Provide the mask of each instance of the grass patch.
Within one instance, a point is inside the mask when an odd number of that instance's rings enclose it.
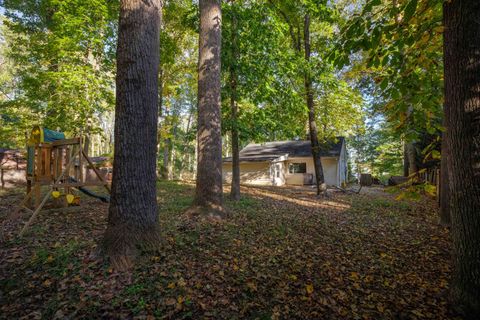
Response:
[[[79,267],[80,261],[75,255],[80,248],[81,247],[79,243],[75,241],[71,241],[64,246],[60,246],[52,248],[38,248],[34,253],[31,260],[31,266],[37,269],[47,270],[56,276],[63,276],[71,269]]]

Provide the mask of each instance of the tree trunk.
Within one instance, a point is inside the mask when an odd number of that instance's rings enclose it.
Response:
[[[450,225],[451,221],[450,216],[450,207],[449,188],[449,184],[447,163],[449,155],[448,155],[447,132],[442,133],[441,152],[440,177],[440,191],[439,196],[440,218],[440,223],[443,225]],[[446,120],[444,118],[444,127],[447,128],[448,126]]]
[[[199,58],[198,71],[198,122],[197,141],[198,149],[197,164],[196,191],[194,204],[204,213],[210,216],[221,217],[222,213],[223,192],[222,183],[222,147],[221,124],[221,98],[220,94],[221,82],[221,0],[199,0],[200,12]]]
[[[90,157],[90,151],[89,153],[91,142],[91,136],[89,132],[91,130],[87,129],[87,131],[85,135],[83,147],[83,151],[87,154],[86,155]],[[85,181],[88,175],[88,167],[87,163],[83,163],[82,166],[82,171],[81,171],[83,176],[81,178]]]
[[[478,20],[480,16],[480,2],[476,0],[444,1],[444,59],[445,91],[445,116],[447,120],[447,137],[448,151],[450,155],[447,162],[449,174],[450,190],[450,205],[451,225],[454,255],[454,272],[451,292],[457,307],[464,313],[467,319],[480,319],[480,135],[480,24]]]
[[[170,178],[170,170],[169,172],[170,167],[169,163],[170,157],[170,152],[171,140],[170,138],[166,138],[164,142],[163,156],[162,169],[162,178],[169,180]]]
[[[84,142],[83,150],[86,154],[90,156],[90,151],[89,153],[91,142],[91,136],[89,132],[88,131],[85,135]]]
[[[237,80],[236,63],[238,59],[237,30],[238,21],[235,12],[233,12],[232,23],[232,30],[231,47],[232,53],[230,71],[230,104],[232,120],[231,138],[232,152],[232,172],[231,191],[230,195],[232,199],[236,201],[240,200],[240,171],[239,148],[239,142],[238,119],[237,115],[238,111],[238,103]]]
[[[173,180],[175,177],[175,162],[176,156],[175,147],[172,140],[171,141],[170,158],[168,170],[168,178],[169,180]]]
[[[310,72],[310,70],[306,70],[305,73],[304,81],[306,93],[306,102],[308,109],[309,129],[313,160],[316,179],[317,195],[326,190],[326,186],[324,180],[324,176],[320,156],[320,148],[318,140],[318,133],[315,118],[315,112],[313,96],[312,83]],[[304,19],[304,37],[305,55],[305,59],[308,63],[310,60],[310,17],[307,12]]]
[[[408,174],[409,176],[417,172],[418,170],[416,159],[416,157],[417,153],[416,148],[413,142],[410,142],[406,144],[406,152],[408,163]]]
[[[160,132],[161,126],[161,118],[163,114],[163,69],[161,65],[159,65],[158,82],[159,89],[158,90],[158,121],[157,148],[157,163],[159,164],[157,169],[158,173],[158,177],[164,178],[163,173],[163,167],[164,166],[160,165],[162,153],[160,152],[161,148],[161,130]],[[162,59],[162,54],[160,49],[160,59]]]
[[[408,155],[407,144],[404,139],[403,144],[403,173],[404,177],[408,177],[409,173],[409,166]]]
[[[115,128],[115,140],[113,177],[107,229],[103,241],[104,252],[111,260],[115,268],[124,269],[131,266],[137,254],[138,247],[156,247],[159,239],[158,210],[156,198],[156,160],[158,100],[159,29],[161,4],[159,0],[122,0],[120,5],[117,56],[116,99]]]

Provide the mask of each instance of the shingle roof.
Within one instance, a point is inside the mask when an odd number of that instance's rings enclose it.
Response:
[[[282,156],[288,155],[288,157],[308,157],[312,156],[311,149],[311,141],[301,140],[299,141],[281,141],[269,142],[258,144],[250,144],[240,151],[240,161],[270,161]],[[320,157],[336,157],[340,156],[341,151],[344,141],[344,137],[337,137],[334,141],[321,145],[321,150]],[[224,161],[229,162],[233,160],[229,157],[224,159]]]

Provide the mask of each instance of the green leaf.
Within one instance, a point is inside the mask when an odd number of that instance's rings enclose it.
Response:
[[[374,6],[377,6],[381,4],[381,0],[373,0],[369,2],[365,5],[363,12],[366,13],[371,11]]]
[[[416,11],[418,0],[411,0],[405,7],[404,13],[405,11],[404,21],[408,22],[414,14]]]

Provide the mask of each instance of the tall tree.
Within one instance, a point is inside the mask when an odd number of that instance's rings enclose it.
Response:
[[[221,217],[223,212],[222,161],[221,118],[221,18],[221,0],[199,0],[200,14],[199,52],[198,75],[198,118],[197,141],[198,146],[196,191],[194,204],[212,216]]]
[[[231,47],[230,49],[231,53],[229,71],[230,98],[231,118],[231,125],[232,165],[232,172],[231,191],[230,195],[233,200],[240,200],[240,170],[239,147],[238,110],[238,93],[237,88],[238,78],[237,71],[238,55],[239,57],[238,50],[239,50],[237,37],[238,29],[238,20],[235,6],[232,0],[232,12],[231,35]]]
[[[312,74],[311,51],[310,29],[311,25],[311,10],[318,14],[325,12],[327,6],[325,1],[315,2],[306,1],[302,2],[292,1],[288,1],[282,2],[277,5],[273,0],[269,0],[270,4],[274,7],[283,18],[285,22],[288,26],[291,39],[292,47],[302,63],[303,68],[304,92],[305,100],[308,113],[308,129],[311,144],[317,190],[317,196],[326,188],[322,165],[320,158],[320,146],[318,138],[318,131],[316,123],[318,116],[315,109]]]
[[[103,250],[117,268],[125,268],[131,265],[136,255],[138,246],[155,246],[158,239],[158,208],[156,198],[156,161],[157,139],[158,97],[159,36],[161,0],[121,0],[120,11],[117,53],[115,135],[114,165],[111,198],[108,220],[108,225],[103,241]]]
[[[480,24],[478,20],[480,13],[480,2],[476,0],[458,0],[444,2],[444,64],[445,86],[445,115],[447,123],[447,143],[448,153],[453,156],[448,157],[448,165],[450,189],[450,207],[455,269],[451,288],[453,297],[459,307],[465,314],[467,318],[480,319],[480,159]]]
[[[307,63],[307,68],[304,75],[306,98],[306,102],[308,110],[308,119],[310,139],[315,173],[317,190],[317,196],[326,188],[322,164],[320,158],[320,147],[318,139],[318,132],[316,124],[315,109],[312,86],[312,81],[309,66],[311,52],[310,45],[310,14],[306,11],[304,18],[304,48],[305,60]]]

